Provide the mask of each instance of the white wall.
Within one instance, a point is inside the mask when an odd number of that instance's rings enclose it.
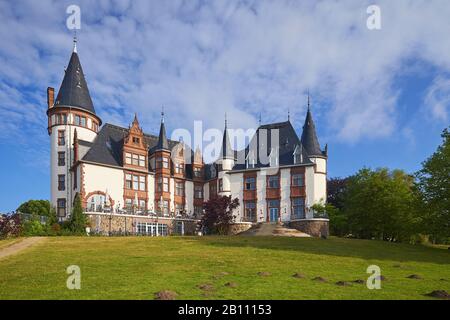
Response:
[[[187,213],[190,214],[194,214],[194,205],[193,201],[194,197],[194,183],[191,181],[186,181],[185,184],[185,197],[187,208]]]
[[[124,178],[124,174],[123,170],[119,169],[84,163],[84,180],[85,192],[87,196],[90,192],[99,191],[104,192],[107,190],[109,195],[114,201],[114,208],[120,203],[120,207],[124,207],[123,192]]]
[[[234,215],[236,215],[236,217],[235,221],[242,221],[243,214],[244,210],[243,195],[243,173],[238,173],[234,174],[228,174],[226,175],[227,179],[230,183],[231,191],[231,195],[232,199],[237,198],[239,199],[239,202],[240,206],[234,211]]]
[[[290,219],[291,208],[290,191],[291,176],[290,175],[290,168],[286,168],[284,169],[280,169],[280,189],[281,194],[280,207],[281,213],[280,211],[282,221],[289,221]]]
[[[155,209],[155,177],[153,174],[149,174],[147,177],[147,181],[148,199],[148,208],[146,209],[154,211]]]

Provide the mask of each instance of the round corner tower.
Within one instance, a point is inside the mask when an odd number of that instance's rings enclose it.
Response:
[[[81,174],[77,165],[76,153],[74,153],[74,142],[83,141],[89,143],[95,139],[102,123],[100,118],[96,115],[77,52],[75,39],[72,54],[56,99],[54,97],[54,89],[50,87],[47,90],[47,99],[48,133],[50,137],[51,161],[50,167],[51,191],[51,204],[56,208],[58,217],[62,220],[66,219],[70,214],[75,195],[80,189],[79,183]]]

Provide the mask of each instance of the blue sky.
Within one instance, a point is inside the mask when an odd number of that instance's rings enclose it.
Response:
[[[51,85],[58,91],[72,48],[72,33],[66,27],[66,6],[77,3],[81,9],[81,29],[78,33],[78,51],[97,112],[103,121],[126,126],[132,121],[135,111],[145,132],[158,133],[161,105],[166,110],[166,125],[169,133],[178,128],[192,129],[194,120],[203,120],[203,128],[222,128],[224,111],[228,113],[229,127],[247,129],[256,127],[260,112],[264,123],[286,120],[289,108],[292,122],[300,135],[305,113],[307,89],[311,92],[313,113],[321,144],[329,144],[329,173],[330,177],[350,175],[364,166],[398,168],[414,173],[439,144],[441,131],[449,124],[450,72],[450,8],[445,0],[349,1],[128,1],[20,1],[0,1],[0,172],[2,179],[0,187],[0,212],[15,209],[22,201],[49,197],[49,140],[46,130],[46,88]],[[381,9],[381,30],[367,30],[368,4],[378,4]]]

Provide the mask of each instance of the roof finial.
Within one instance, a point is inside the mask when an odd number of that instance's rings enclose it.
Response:
[[[225,130],[227,127],[227,114],[225,111]]]
[[[260,111],[259,116],[259,126],[261,126],[262,122],[262,116]]]
[[[164,106],[162,106],[161,117],[161,123],[164,123]]]
[[[309,90],[308,88],[307,95],[307,102],[308,112],[310,109],[310,95]]]
[[[74,29],[73,44],[73,52],[76,53],[77,53],[77,40],[76,29]]]
[[[288,115],[288,121],[290,121],[290,111],[289,107],[287,111]]]

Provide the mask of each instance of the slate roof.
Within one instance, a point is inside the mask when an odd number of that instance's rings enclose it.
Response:
[[[317,155],[323,156],[324,154],[321,149],[316,133],[315,126],[309,106],[306,116],[302,134],[301,141],[303,145],[306,149],[307,153],[312,156]]]
[[[246,159],[250,150],[250,146],[255,145],[256,149],[253,151],[255,155],[255,168],[262,168],[271,166],[260,158],[259,159],[260,147],[266,150],[268,157],[272,149],[271,142],[271,134],[275,134],[274,130],[278,130],[279,140],[279,147],[278,151],[279,155],[279,166],[294,165],[294,158],[293,154],[296,147],[302,145],[290,121],[283,122],[263,125],[258,128],[249,145],[245,149],[238,152],[238,159]],[[312,164],[304,147],[302,148],[303,156],[303,160],[302,164]],[[246,166],[245,162],[240,164],[236,164],[233,168],[233,170],[245,170]],[[265,129],[266,135],[263,133]]]
[[[95,110],[91,98],[81,65],[77,52],[73,52],[72,54],[61,85],[55,101],[55,107],[62,106],[69,106],[83,109],[91,113],[95,114]]]
[[[160,130],[157,143],[155,147],[154,148],[155,152],[157,150],[170,150],[166,133],[164,122],[162,121],[160,126]]]

